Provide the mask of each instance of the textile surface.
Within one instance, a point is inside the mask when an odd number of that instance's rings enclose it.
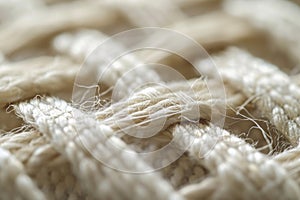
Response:
[[[300,199],[300,75],[300,2],[280,0],[173,0],[141,1],[127,0],[119,1],[89,0],[85,1],[57,0],[16,0],[10,1],[0,0],[0,199],[73,199],[187,199]]]

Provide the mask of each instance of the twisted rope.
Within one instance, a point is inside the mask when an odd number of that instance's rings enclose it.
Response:
[[[72,166],[81,182],[81,183],[89,192],[94,194],[96,198],[108,198],[111,194],[107,187],[111,187],[116,189],[115,197],[120,195],[129,198],[133,194],[135,199],[148,198],[167,199],[180,198],[174,193],[169,185],[154,174],[148,174],[141,176],[122,173],[106,167],[101,167],[101,163],[89,154],[100,152],[105,156],[105,161],[109,163],[114,162],[124,170],[129,169],[136,168],[137,171],[149,168],[143,162],[139,161],[138,157],[132,154],[132,158],[122,157],[122,151],[127,147],[121,140],[113,136],[113,132],[109,126],[99,124],[91,118],[84,120],[85,124],[80,125],[74,116],[72,116],[72,108],[68,106],[65,102],[54,98],[47,98],[43,99],[35,99],[28,103],[22,103],[16,109],[22,116],[24,120],[34,125],[49,138],[56,149],[60,152],[71,162]],[[119,180],[132,181],[127,185],[120,185],[121,182],[115,180],[107,177],[118,177]],[[76,111],[76,114],[83,115],[79,117],[88,117]],[[87,149],[93,152],[86,152]],[[145,185],[145,189],[140,188]],[[120,148],[114,148],[115,145]],[[81,164],[78,166],[79,160]],[[156,182],[155,186],[152,182]],[[102,133],[100,136],[98,133]]]
[[[300,199],[300,177],[299,148],[300,112],[298,104],[300,96],[298,68],[299,62],[299,4],[295,1],[259,1],[239,2],[231,0],[207,1],[183,0],[154,2],[112,1],[67,1],[47,0],[41,1],[31,0],[25,5],[19,0],[9,2],[0,0],[0,199],[211,199]],[[205,47],[212,56],[212,60],[197,57],[200,74],[178,55],[148,51],[125,54],[107,68],[106,63],[129,48],[110,36],[121,31],[143,26],[157,26],[171,29],[187,35]],[[168,47],[178,47],[182,51],[193,53],[191,47],[176,41],[170,46],[170,40],[162,35],[153,35],[138,43],[143,46],[153,43]],[[149,59],[179,71],[187,80],[178,80],[157,67],[150,67]],[[157,156],[144,156],[151,152],[159,152],[166,151]],[[157,133],[147,138],[134,137],[137,133],[147,137],[149,133]],[[107,45],[105,51],[101,51],[101,45]],[[178,158],[168,163],[174,154]],[[219,74],[215,74],[215,66]]]

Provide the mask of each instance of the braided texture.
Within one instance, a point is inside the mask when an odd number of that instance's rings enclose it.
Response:
[[[300,61],[299,57],[300,47],[300,3],[295,0],[258,0],[248,1],[226,0],[182,0],[136,1],[128,0],[118,1],[46,0],[10,1],[0,0],[0,200],[77,200],[81,199],[92,200],[141,200],[190,200],[205,199],[209,200],[270,199],[300,199]]]

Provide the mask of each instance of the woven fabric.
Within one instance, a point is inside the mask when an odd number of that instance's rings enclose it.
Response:
[[[0,0],[0,199],[50,200],[55,199],[187,199],[300,199],[300,83],[299,78],[300,56],[300,9],[298,1],[270,0],[207,0],[109,1],[29,0],[25,2],[20,0],[8,1]]]

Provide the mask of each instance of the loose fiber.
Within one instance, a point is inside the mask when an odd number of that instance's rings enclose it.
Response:
[[[300,111],[296,105],[300,97],[300,88],[290,80],[290,78],[286,74],[282,72],[275,66],[257,58],[255,58],[249,54],[241,50],[235,49],[230,49],[225,52],[223,56],[217,57],[214,60],[219,67],[218,70],[224,80],[230,82],[232,86],[237,88],[250,98],[253,98],[253,100],[263,117],[265,117],[283,134],[296,146],[298,143],[300,132],[299,133],[300,119],[299,117]],[[203,67],[209,70],[209,66],[207,62],[203,62]]]

